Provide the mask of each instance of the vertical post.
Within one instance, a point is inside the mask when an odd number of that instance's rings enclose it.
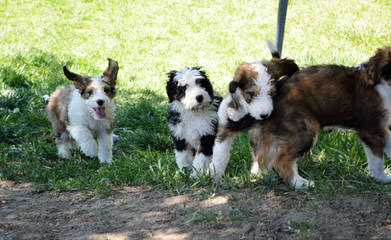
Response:
[[[278,14],[277,20],[276,35],[276,40],[275,44],[279,53],[280,53],[280,56],[282,52],[283,40],[284,32],[286,17],[287,10],[288,0],[281,0],[279,1]]]

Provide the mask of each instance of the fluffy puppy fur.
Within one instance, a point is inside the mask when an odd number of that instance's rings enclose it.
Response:
[[[79,146],[83,152],[90,157],[98,156],[100,163],[110,163],[112,158],[112,149],[113,141],[112,134],[114,126],[114,111],[115,107],[112,101],[116,93],[115,90],[117,75],[119,67],[117,62],[109,58],[109,65],[107,69],[102,75],[93,77],[79,75],[71,72],[64,66],[63,70],[66,77],[73,82],[73,84],[57,90],[51,94],[46,109],[50,121],[53,127],[59,156],[65,158],[71,158],[70,149]]]
[[[367,63],[362,64],[358,67],[349,67],[333,65],[311,66],[303,69],[284,82],[274,99],[274,110],[271,116],[250,131],[250,141],[255,165],[259,166],[261,171],[268,171],[274,166],[284,180],[297,188],[305,187],[313,184],[300,176],[297,168],[296,161],[314,146],[319,132],[324,127],[341,127],[356,130],[363,144],[368,164],[368,168],[373,178],[382,183],[391,183],[391,177],[386,174],[383,168],[384,162],[383,155],[384,151],[391,158],[391,137],[389,129],[391,122],[391,46],[379,50]]]
[[[249,129],[256,122],[266,119],[273,112],[273,102],[272,98],[275,94],[278,80],[283,76],[290,76],[299,69],[295,62],[289,59],[280,59],[280,55],[274,46],[269,42],[268,44],[273,57],[270,61],[247,61],[242,63],[237,69],[232,80],[229,85],[229,94],[222,102],[218,111],[219,121],[218,131],[213,152],[213,160],[209,168],[210,173],[218,177],[222,176],[229,160],[231,144],[237,132]]]
[[[194,176],[201,170],[207,168],[210,156],[212,155],[213,146],[217,130],[218,120],[217,111],[222,98],[215,93],[207,76],[199,67],[185,67],[178,71],[175,70],[168,73],[169,79],[166,86],[166,89],[169,100],[169,107],[168,124],[171,135],[175,145],[175,149],[176,161],[179,169],[192,166],[194,170],[192,174]]]

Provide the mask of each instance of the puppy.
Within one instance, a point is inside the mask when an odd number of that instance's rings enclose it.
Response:
[[[207,76],[199,67],[185,67],[178,71],[171,71],[168,75],[169,79],[166,86],[166,89],[169,100],[168,126],[175,145],[176,162],[179,168],[188,167],[193,167],[193,171],[192,176],[195,176],[201,170],[206,169],[209,163],[209,159],[212,154],[213,146],[217,130],[218,120],[217,110],[221,102],[222,98],[215,93]]]
[[[50,121],[53,127],[59,156],[65,158],[71,158],[70,149],[79,146],[84,154],[90,157],[98,156],[100,163],[111,163],[112,157],[112,149],[113,141],[112,134],[114,126],[114,107],[113,99],[116,93],[115,88],[118,71],[119,67],[117,62],[109,58],[109,65],[106,71],[101,75],[93,77],[79,75],[71,72],[64,66],[63,70],[66,77],[73,82],[73,84],[57,90],[50,95],[46,109]]]
[[[289,59],[280,59],[280,55],[274,46],[268,42],[273,58],[269,61],[246,61],[239,65],[229,86],[229,94],[222,102],[218,111],[219,121],[218,132],[213,151],[213,160],[209,167],[209,172],[217,177],[222,176],[229,161],[232,142],[238,131],[248,130],[254,124],[267,118],[272,113],[274,104],[272,99],[276,91],[278,80],[283,76],[290,76],[299,69],[295,62]]]
[[[307,67],[296,73],[282,84],[281,88],[274,99],[274,110],[271,116],[250,131],[250,139],[254,163],[262,172],[269,170],[274,166],[285,181],[291,183],[296,189],[312,185],[309,181],[301,177],[298,172],[296,161],[314,146],[319,132],[324,127],[338,127],[356,130],[363,144],[368,164],[368,168],[373,178],[381,183],[391,183],[391,177],[384,172],[383,167],[384,163],[383,156],[384,151],[391,158],[391,137],[389,129],[391,122],[391,46],[379,50],[367,63],[362,64],[358,67],[349,67],[333,65],[313,66]]]

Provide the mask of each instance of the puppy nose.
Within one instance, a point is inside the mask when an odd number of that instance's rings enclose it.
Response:
[[[260,117],[261,115],[261,119],[265,119],[265,118],[269,117],[270,114],[261,114]]]
[[[203,96],[202,95],[198,95],[197,97],[196,95],[196,99],[198,103],[201,103],[203,100]]]
[[[99,106],[102,106],[104,104],[104,100],[100,99],[96,101]]]

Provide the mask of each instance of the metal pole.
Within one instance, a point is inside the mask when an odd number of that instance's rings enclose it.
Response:
[[[280,0],[279,2],[278,15],[277,19],[276,36],[276,40],[275,44],[279,53],[280,53],[280,56],[282,52],[283,40],[284,32],[286,17],[287,10],[288,0]]]

